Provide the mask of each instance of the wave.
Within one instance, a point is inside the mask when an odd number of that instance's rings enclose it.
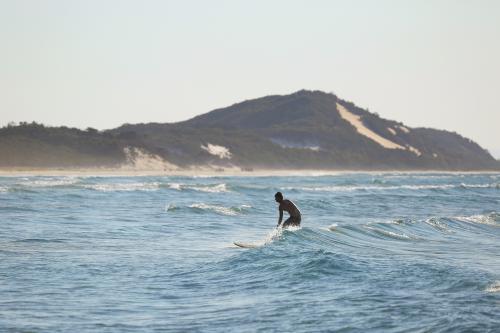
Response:
[[[49,188],[56,187],[75,188],[77,189],[82,188],[92,190],[105,192],[126,191],[155,191],[164,188],[172,189],[181,191],[185,190],[212,193],[218,193],[229,192],[226,183],[214,184],[196,184],[192,185],[188,184],[174,183],[146,182],[124,183],[103,183],[99,182],[93,183],[84,183],[81,179],[75,178],[64,178],[62,179],[47,179],[27,180],[10,187],[4,186],[0,187],[0,193],[7,192],[10,190],[16,191],[17,190],[25,191],[31,188]]]
[[[165,188],[170,190],[183,191],[190,191],[210,193],[244,192],[247,191],[273,191],[282,190],[298,192],[346,192],[369,191],[397,191],[404,190],[413,191],[428,190],[435,191],[457,189],[475,189],[479,190],[486,189],[500,189],[500,182],[482,183],[428,184],[408,184],[396,185],[389,183],[384,179],[375,179],[369,184],[345,184],[323,185],[297,186],[276,187],[263,184],[229,184],[223,183],[193,184],[177,182],[171,182],[165,183],[161,181],[151,182],[119,183],[112,182],[92,181],[93,178],[71,177],[45,178],[38,179],[24,178],[21,182],[12,185],[8,184],[3,184],[0,188],[0,193],[6,193],[10,191],[30,191],[39,188],[81,188],[105,192],[120,191],[154,191]]]
[[[403,251],[414,249],[415,244],[409,248],[389,246],[389,241],[405,242],[414,244],[427,242],[433,245],[460,241],[465,237],[469,237],[471,232],[476,235],[477,230],[472,231],[468,228],[464,228],[458,223],[462,222],[482,224],[497,225],[500,220],[500,214],[494,212],[486,214],[455,217],[433,217],[425,219],[413,220],[409,218],[402,218],[385,221],[359,224],[344,224],[334,223],[322,228],[308,227],[301,227],[291,230],[273,229],[265,239],[250,244],[259,247],[270,244],[277,240],[282,240],[289,245],[301,248],[316,248],[336,252],[338,247],[358,248],[362,251],[378,248],[377,249]],[[419,251],[425,250],[425,246],[419,246]],[[298,231],[291,234],[287,231]],[[443,251],[448,247],[444,245]]]
[[[320,246],[323,248],[332,248],[338,245],[363,248],[370,247],[375,247],[387,249],[385,241],[416,242],[433,242],[435,245],[435,241],[444,242],[448,241],[452,242],[458,240],[455,236],[450,238],[449,234],[456,234],[468,237],[469,229],[461,227],[457,222],[462,222],[493,225],[500,226],[500,215],[496,212],[486,214],[455,217],[433,217],[421,220],[403,219],[397,219],[379,222],[372,222],[361,224],[339,224],[335,223],[320,229],[305,227],[298,234],[311,243],[307,246]],[[429,225],[431,229],[424,227]],[[330,234],[335,236],[328,236]]]
[[[223,215],[233,216],[238,215],[238,213],[231,209],[223,206],[211,205],[201,203],[197,204],[193,204],[188,207],[195,209],[196,210],[206,211],[206,210],[215,212],[216,213]]]
[[[182,190],[182,188],[183,184],[177,183],[169,183],[168,186],[168,188],[178,190]]]
[[[495,281],[495,282],[488,286],[485,290],[487,292],[492,293],[496,293],[500,292],[500,281]]]
[[[93,184],[83,184],[82,187],[88,189],[98,191],[106,192],[127,191],[155,191],[159,189],[159,183],[155,182],[151,183],[115,183]]]
[[[234,216],[243,214],[253,207],[249,205],[243,205],[231,207],[227,207],[219,205],[200,203],[195,203],[188,206],[176,206],[175,204],[171,204],[167,205],[166,210],[168,212],[172,212],[180,210],[188,210],[197,213],[203,213],[207,212],[214,213],[221,215],[230,216]]]
[[[391,231],[381,229],[370,226],[364,226],[364,228],[369,230],[379,235],[385,237],[383,238],[402,240],[414,240],[418,239],[418,238],[414,236],[410,236],[404,233],[399,233]]]
[[[57,178],[43,179],[39,179],[27,180],[20,183],[18,184],[25,187],[64,187],[76,184],[77,183],[81,180],[75,177],[66,177],[64,178]]]
[[[218,184],[210,184],[204,185],[196,184],[196,185],[177,183],[169,183],[168,185],[167,183],[167,188],[177,190],[179,191],[188,190],[201,192],[216,193],[230,192],[227,187],[228,186],[224,183]]]
[[[407,173],[403,173],[401,174],[383,174],[379,176],[381,176],[385,179],[447,179],[452,178],[457,176],[453,174],[417,174]]]
[[[461,182],[460,187],[465,188],[487,188],[500,189],[500,183],[481,184],[466,184],[462,183]]]
[[[293,233],[302,229],[300,226],[292,226],[285,229],[284,230],[281,226],[273,229],[261,240],[256,241],[245,244],[250,248],[259,248],[270,244],[278,240],[282,240],[285,233]],[[234,247],[235,243],[230,247]],[[235,247],[239,247],[241,246],[237,246]]]
[[[412,191],[427,190],[439,190],[462,189],[500,189],[500,183],[472,184],[463,183],[457,184],[415,184],[391,185],[382,180],[376,180],[368,185],[342,184],[337,185],[313,186],[292,186],[280,187],[251,184],[243,184],[231,185],[229,189],[237,191],[275,191],[282,190],[300,192],[345,192],[368,191],[387,191],[408,190]],[[170,187],[178,190],[187,189],[192,189],[209,192],[218,192],[231,191],[225,186],[221,186],[224,184],[215,185],[212,190],[205,188],[173,183]]]
[[[223,183],[222,184],[203,186],[188,186],[187,188],[191,190],[199,191],[204,192],[214,193],[229,192],[226,186],[227,185]]]
[[[458,216],[454,217],[454,219],[465,222],[472,223],[482,224],[496,226],[500,226],[500,214],[499,214],[495,212],[493,212],[486,214],[482,214],[467,216]]]
[[[425,223],[429,225],[435,229],[442,232],[451,232],[446,223],[439,218],[434,217],[424,220],[424,224]]]
[[[485,188],[500,189],[500,183],[482,184],[431,184],[409,185],[388,185],[384,186],[382,182],[378,185],[339,185],[327,186],[305,187],[285,187],[284,190],[295,191],[324,192],[340,192],[363,191],[369,191],[373,190],[375,191],[398,190],[441,190],[461,188],[466,189]]]

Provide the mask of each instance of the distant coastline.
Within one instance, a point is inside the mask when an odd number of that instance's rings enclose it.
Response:
[[[465,171],[480,170],[500,170],[500,162],[486,150],[472,140],[454,132],[429,128],[411,127],[399,121],[385,119],[333,94],[316,91],[301,90],[288,95],[272,95],[245,101],[223,108],[214,110],[179,123],[153,123],[125,124],[117,128],[101,131],[91,128],[84,130],[75,128],[46,126],[35,122],[29,123],[10,124],[0,129],[0,168],[11,170],[57,170],[81,170],[96,169],[100,173],[188,174],[192,172],[239,174],[256,170],[293,170],[298,173],[304,170],[327,170],[333,172],[348,170],[387,171],[430,170]]]
[[[452,171],[448,170],[367,170],[358,169],[354,170],[342,169],[320,170],[306,169],[302,170],[296,169],[256,169],[252,171],[244,170],[237,168],[232,168],[221,170],[212,169],[213,168],[200,168],[169,170],[133,170],[117,168],[9,168],[0,168],[0,177],[7,177],[25,176],[84,177],[92,176],[115,177],[152,176],[175,176],[198,177],[230,177],[234,176],[251,177],[282,176],[322,176],[346,174],[354,174],[358,173],[363,174],[430,174],[434,173],[445,174],[498,174],[500,171],[490,170],[456,170]]]

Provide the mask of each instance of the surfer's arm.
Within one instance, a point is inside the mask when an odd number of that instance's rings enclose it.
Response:
[[[280,223],[281,224],[283,217],[283,211],[281,208],[279,211],[279,220],[277,225],[279,228]]]

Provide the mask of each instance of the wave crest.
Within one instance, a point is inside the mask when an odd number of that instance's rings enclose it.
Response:
[[[168,212],[172,212],[180,210],[184,210],[187,209],[197,213],[202,213],[209,212],[227,216],[233,216],[240,215],[244,213],[249,209],[253,207],[249,205],[243,205],[232,207],[227,207],[219,205],[202,203],[195,203],[188,206],[177,206],[171,203],[167,205],[165,210]]]
[[[218,193],[229,192],[229,191],[226,184],[225,183],[217,184],[210,184],[204,185],[198,184],[194,185],[178,183],[170,183],[166,186],[170,189],[179,190],[177,191],[189,190],[201,192],[216,193]]]
[[[495,281],[494,283],[488,286],[485,290],[487,292],[493,293],[497,293],[500,292],[500,281]]]
[[[93,184],[87,184],[83,185],[84,188],[92,190],[106,192],[129,191],[154,191],[159,189],[159,184],[155,182],[153,183],[115,183]]]
[[[461,216],[453,217],[456,219],[464,222],[482,224],[495,226],[499,226],[500,218],[500,214],[495,212],[490,212],[492,213],[484,214],[480,214],[468,216]]]
[[[25,187],[60,187],[73,185],[79,182],[81,180],[80,179],[73,177],[67,177],[63,178],[59,178],[39,179],[27,180],[20,183],[18,184]]]

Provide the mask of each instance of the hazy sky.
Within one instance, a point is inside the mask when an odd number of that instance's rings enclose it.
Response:
[[[152,122],[173,122],[244,100],[271,94],[287,94],[303,88],[331,92],[390,119],[399,120],[410,126],[425,126],[456,131],[474,140],[500,158],[500,1],[459,0],[449,1],[430,0],[304,1],[179,1],[71,0],[49,1],[0,0],[0,126],[12,121],[36,121],[51,125],[66,125],[84,128],[91,126],[101,129],[114,127],[123,123]]]

